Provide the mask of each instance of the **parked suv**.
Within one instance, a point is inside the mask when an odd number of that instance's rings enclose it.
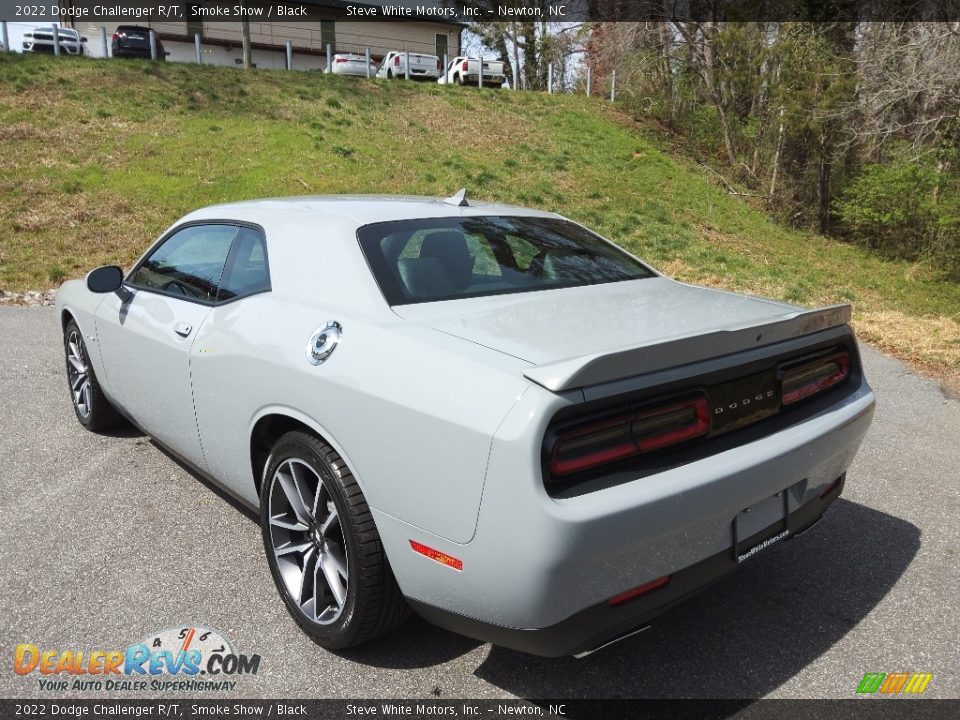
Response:
[[[54,47],[53,26],[49,27],[38,27],[23,35],[23,52],[54,54]],[[83,56],[83,44],[87,42],[87,37],[81,37],[75,29],[62,27],[57,27],[58,41],[61,53],[74,56]]]
[[[146,27],[130,25],[122,25],[117,27],[112,37],[111,48],[112,57],[129,58],[151,58],[150,39],[150,29]],[[167,54],[158,36],[156,42],[157,60],[165,60]]]

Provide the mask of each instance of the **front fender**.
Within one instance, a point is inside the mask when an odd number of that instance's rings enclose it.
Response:
[[[95,316],[97,309],[105,296],[93,293],[87,288],[85,280],[76,279],[65,282],[56,292],[55,299],[56,317],[61,329],[65,327],[70,318],[75,320],[83,335],[89,358],[100,386],[109,397],[110,391],[103,365],[102,357],[97,335]]]

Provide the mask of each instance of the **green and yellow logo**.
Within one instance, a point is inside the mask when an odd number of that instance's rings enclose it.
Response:
[[[885,695],[908,694],[918,695],[925,691],[933,676],[931,673],[913,673],[902,672],[898,673],[866,673],[855,691],[859,694],[880,694]]]

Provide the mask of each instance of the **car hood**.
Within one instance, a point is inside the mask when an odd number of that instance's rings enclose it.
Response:
[[[772,320],[796,310],[793,306],[728,292],[691,286],[661,276],[599,285],[397,306],[393,310],[404,319],[428,326],[436,330],[512,356],[538,366],[573,358],[607,353],[621,349]]]

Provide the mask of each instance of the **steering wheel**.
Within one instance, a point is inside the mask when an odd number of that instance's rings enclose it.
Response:
[[[196,297],[196,294],[189,289],[179,281],[173,280],[165,284],[162,288],[164,291],[173,292],[189,297]]]

